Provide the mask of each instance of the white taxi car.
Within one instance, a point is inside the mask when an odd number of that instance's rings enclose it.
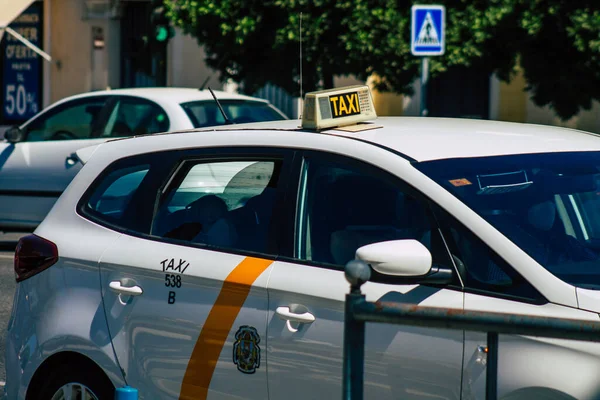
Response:
[[[16,291],[6,344],[7,390],[8,399],[110,399],[115,388],[130,384],[143,399],[340,399],[341,395],[344,296],[350,290],[342,268],[363,246],[384,241],[417,240],[432,254],[431,272],[417,276],[389,276],[374,272],[363,290],[369,300],[388,300],[414,304],[597,321],[600,313],[600,139],[594,134],[552,127],[474,120],[394,117],[375,119],[371,98],[367,86],[308,94],[302,121],[286,121],[217,127],[196,132],[168,133],[108,142],[78,153],[87,162],[36,231],[19,242],[15,257]],[[487,337],[478,333],[369,323],[366,334],[365,397],[372,399],[484,399]],[[509,399],[600,399],[600,346],[581,342],[500,335],[499,397]],[[378,263],[413,255],[370,254]]]
[[[57,199],[82,166],[76,154],[76,150],[114,138],[226,124],[225,120],[209,90],[200,90],[189,88],[135,88],[91,92],[66,98],[52,105],[22,125],[8,130],[5,134],[5,141],[0,143],[0,230],[32,230],[41,222]],[[263,99],[218,91],[214,92],[230,122],[239,123],[287,119],[283,113]]]

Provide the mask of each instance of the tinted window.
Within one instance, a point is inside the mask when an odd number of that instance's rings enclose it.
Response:
[[[434,263],[449,266],[448,255],[427,205],[402,190],[395,179],[385,172],[354,166],[337,165],[332,163],[306,160],[303,169],[297,225],[297,236],[296,253],[300,259],[343,266],[349,261],[355,258],[355,252],[359,247],[376,242],[404,239],[416,239],[426,246],[432,253]]]
[[[150,169],[148,165],[141,165],[115,170],[104,177],[90,197],[87,204],[87,208],[93,212],[102,216],[103,219],[111,223],[118,225],[133,195]]]
[[[278,179],[282,163],[278,160],[237,159],[237,160],[203,162],[191,161],[184,163],[161,199],[152,227],[152,234],[161,237],[226,248],[262,252],[267,250],[268,237],[277,191]]]
[[[474,290],[494,293],[505,296],[522,298],[537,301],[544,299],[530,284],[491,249],[471,232],[456,220],[440,210],[438,215],[447,237],[447,241],[456,266],[463,279],[466,288]]]
[[[117,103],[111,113],[102,134],[102,137],[125,137],[135,135],[139,135],[156,133],[168,131],[169,127],[169,120],[165,112],[161,107],[154,103],[144,99],[132,97],[120,97]]]
[[[27,134],[26,141],[65,140],[72,139],[86,139],[92,137],[100,132],[102,128],[101,113],[106,103],[106,97],[93,97],[68,102],[53,109],[43,114],[26,127]]]
[[[600,152],[578,152],[573,153],[532,154],[443,160],[421,163],[414,165],[435,180],[476,212],[550,272],[567,282],[578,286],[600,288],[600,215],[597,211],[599,205],[598,196],[600,192]]]
[[[244,101],[220,100],[220,103],[229,120],[235,123],[255,122],[281,120],[286,119],[268,104],[262,102]],[[223,125],[225,121],[217,105],[214,101],[199,101],[186,103],[181,105],[191,120],[195,128],[219,125]]]

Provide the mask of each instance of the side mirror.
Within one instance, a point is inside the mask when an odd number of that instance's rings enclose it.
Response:
[[[437,265],[432,265],[432,256],[428,249],[418,241],[413,239],[408,239],[404,240],[397,240],[374,243],[360,247],[356,252],[356,259],[361,260],[370,265],[373,270],[383,275],[392,276],[400,279],[403,284],[426,284],[445,285],[453,282],[455,273],[453,269]]]
[[[370,265],[372,269],[381,274],[386,275],[406,277],[420,277],[429,273],[432,266],[432,257],[428,249],[422,244],[416,240],[412,239],[405,240],[396,240],[380,242],[367,245],[360,247],[356,252],[356,258],[365,262]]]
[[[24,132],[17,126],[13,126],[6,131],[4,136],[7,142],[12,143],[16,143],[21,142],[24,138]]]

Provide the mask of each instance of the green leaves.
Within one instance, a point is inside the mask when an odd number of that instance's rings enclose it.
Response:
[[[232,79],[240,83],[243,90],[250,93],[269,82],[285,88],[291,93],[298,94],[300,39],[302,39],[304,91],[332,86],[334,75],[353,75],[364,81],[374,74],[377,89],[410,94],[413,82],[419,77],[420,59],[410,54],[411,0],[243,0],[165,0],[169,16],[175,25],[197,37],[207,52],[207,63],[221,72],[221,79]],[[549,105],[565,120],[590,105],[593,99],[600,99],[600,7],[597,0],[433,0],[420,2],[446,5],[446,50],[445,55],[431,58],[430,71],[433,77],[455,66],[469,66],[489,74],[496,73],[501,79],[510,80],[519,59],[533,99],[540,106]]]

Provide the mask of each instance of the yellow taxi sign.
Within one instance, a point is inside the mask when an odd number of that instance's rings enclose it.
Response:
[[[358,85],[334,89],[311,92],[306,94],[304,102],[304,109],[302,115],[302,127],[308,129],[323,130],[322,129],[352,125],[365,121],[377,118],[370,90],[368,86],[364,85]]]

